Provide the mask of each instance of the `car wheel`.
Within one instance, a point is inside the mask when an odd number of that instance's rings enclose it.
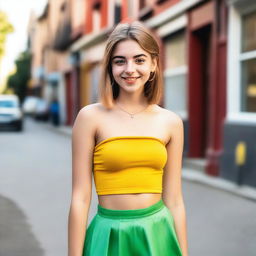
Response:
[[[23,129],[23,127],[22,122],[19,122],[16,127],[17,132],[18,131],[22,131]]]

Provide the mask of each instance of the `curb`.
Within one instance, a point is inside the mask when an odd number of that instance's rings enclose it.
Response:
[[[53,128],[59,131],[61,133],[68,136],[72,136],[72,127],[66,126],[60,126],[55,128]]]
[[[189,181],[196,182],[213,187],[213,188],[220,189],[222,190],[236,195],[256,202],[256,190],[252,187],[244,185],[240,186],[233,182],[224,179],[219,177],[211,176],[205,174],[198,171],[186,168],[182,168],[182,178]]]
[[[72,127],[68,126],[61,125],[56,127],[51,124],[47,123],[45,124],[44,124],[46,128],[52,131],[60,133],[63,135],[71,137],[72,135]]]

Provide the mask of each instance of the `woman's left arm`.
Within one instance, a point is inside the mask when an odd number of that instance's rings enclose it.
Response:
[[[187,230],[186,221],[186,214],[182,191],[181,177],[182,163],[183,146],[184,140],[184,133],[183,122],[181,118],[174,113],[170,112],[169,124],[171,135],[171,139],[166,145],[168,157],[167,162],[164,168],[163,181],[163,200],[166,205],[169,209],[173,217],[175,226],[176,233],[177,235],[182,252],[182,256],[188,256]]]

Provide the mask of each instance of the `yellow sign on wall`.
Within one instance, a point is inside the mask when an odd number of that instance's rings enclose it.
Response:
[[[235,157],[236,165],[244,165],[244,164],[246,160],[246,146],[245,142],[239,142],[236,147],[235,153]]]

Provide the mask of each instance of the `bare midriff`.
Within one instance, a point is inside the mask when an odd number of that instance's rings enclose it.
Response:
[[[160,193],[139,193],[137,194],[118,194],[102,195],[98,195],[99,205],[105,208],[116,210],[140,209],[148,207],[156,203],[162,198],[162,194]]]

